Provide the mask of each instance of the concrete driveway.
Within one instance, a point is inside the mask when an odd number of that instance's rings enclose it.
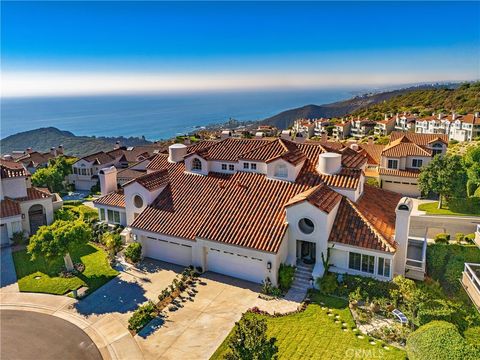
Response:
[[[19,291],[17,282],[17,278],[13,260],[10,246],[5,248],[1,248],[1,253],[0,264],[1,268],[0,273],[0,292],[17,292]]]
[[[145,329],[135,337],[146,359],[209,359],[232,329],[235,323],[247,309],[257,306],[272,313],[276,311],[294,311],[299,304],[283,300],[265,301],[258,298],[260,285],[213,273],[207,273],[200,278],[203,283],[197,286],[198,292],[192,301],[188,300],[181,304],[184,306],[175,311],[166,311],[166,317],[158,321],[149,328]]]

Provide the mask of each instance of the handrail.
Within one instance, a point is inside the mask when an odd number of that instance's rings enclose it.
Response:
[[[464,273],[465,271],[465,273],[470,279],[474,284],[478,291],[480,292],[480,280],[473,269],[472,270],[472,266],[475,266],[479,268],[480,270],[480,264],[470,263],[465,263]]]

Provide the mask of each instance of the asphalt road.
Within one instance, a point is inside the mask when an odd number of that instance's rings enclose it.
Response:
[[[3,310],[0,313],[1,338],[0,349],[0,358],[5,360],[9,359],[16,360],[50,360],[54,359],[83,360],[101,360],[102,357],[98,349],[89,337],[81,329],[70,323],[62,319],[49,315],[27,311]]]

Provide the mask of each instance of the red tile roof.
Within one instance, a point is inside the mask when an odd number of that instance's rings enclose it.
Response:
[[[94,162],[92,163],[100,165],[107,164],[112,162],[116,159],[115,158],[106,153],[102,151],[86,156],[79,160],[84,160],[90,162]]]
[[[3,180],[3,178],[7,178],[22,177],[29,176],[30,174],[24,167],[22,163],[19,163],[12,161],[0,159],[0,176]]]
[[[124,187],[129,185],[135,182],[139,184],[149,191],[155,190],[167,185],[169,182],[169,174],[167,169],[163,169],[155,172],[145,174],[130,181],[124,184]]]
[[[437,140],[442,142],[448,145],[448,135],[444,134],[425,134],[409,132],[395,132],[390,133],[390,143],[391,143],[400,138],[405,137],[412,142],[416,144],[421,146],[425,146],[433,141]]]
[[[101,197],[93,201],[94,204],[123,208],[125,208],[125,198],[124,194],[123,189],[108,194]]]
[[[0,218],[12,217],[13,216],[21,215],[21,211],[18,202],[12,200],[7,198],[4,198],[6,199],[0,201]]]
[[[359,144],[359,145],[363,151],[367,158],[367,163],[370,164],[375,165],[379,165],[381,160],[381,154],[383,150],[385,147],[385,145],[373,144]]]
[[[194,152],[190,152],[187,156],[190,156],[196,154],[207,160],[233,161],[237,161],[241,155],[250,151],[258,147],[274,140],[258,139],[242,139],[229,138],[222,140]]]
[[[391,142],[386,146],[382,152],[382,156],[393,157],[421,156],[426,157],[430,157],[432,154],[432,150],[428,149],[416,144],[410,140],[407,136],[403,136]]]
[[[332,190],[324,184],[320,184],[306,191],[296,195],[287,202],[286,206],[290,206],[303,201],[307,201],[314,206],[327,213],[328,213],[341,201],[342,197],[340,194]]]

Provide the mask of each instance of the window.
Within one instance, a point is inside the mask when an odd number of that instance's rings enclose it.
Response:
[[[390,277],[390,259],[386,259],[381,257],[378,258],[377,273],[378,275],[386,277]]]
[[[100,216],[100,220],[104,221],[105,219],[105,209],[101,208],[99,210]]]
[[[375,257],[373,256],[362,254],[351,252],[349,254],[349,268],[355,270],[359,271],[373,274],[374,272],[374,267]]]
[[[277,164],[275,168],[275,177],[285,178],[288,176],[288,172],[287,168],[285,164]]]
[[[114,221],[113,218],[113,210],[109,210],[111,209],[107,210],[108,220],[109,222],[113,222]]]
[[[392,169],[397,169],[398,167],[398,160],[388,160],[387,168]]]
[[[412,162],[412,167],[417,168],[418,168],[422,167],[423,161],[422,159],[413,159]]]
[[[349,268],[352,269],[360,271],[361,258],[361,254],[350,252],[349,255]]]
[[[193,158],[192,165],[192,170],[197,171],[201,171],[202,169],[202,165],[201,161],[197,158],[195,158],[194,160]]]
[[[78,174],[78,169],[75,167],[73,167],[73,172],[74,174]]]
[[[227,168],[227,164],[221,164],[222,171],[223,170],[225,170],[226,172]]]
[[[229,164],[228,168],[229,166],[229,171],[234,171],[234,165],[233,164]]]
[[[309,219],[307,218],[303,218],[299,221],[298,225],[302,233],[303,232],[305,234],[311,234],[314,230],[314,223]]]
[[[249,169],[249,163],[243,163],[243,168],[245,169]]]
[[[252,170],[256,170],[257,168],[257,164],[253,163],[251,163],[250,166]]]
[[[437,154],[442,154],[443,150],[443,146],[441,144],[437,143],[435,144],[433,144],[432,148],[433,148],[432,152],[432,156],[439,155]]]
[[[108,222],[115,223],[120,223],[120,213],[117,211],[112,210],[108,209],[107,212]]]
[[[141,196],[137,195],[135,195],[134,198],[134,203],[135,207],[140,208],[143,206],[143,200]]]

